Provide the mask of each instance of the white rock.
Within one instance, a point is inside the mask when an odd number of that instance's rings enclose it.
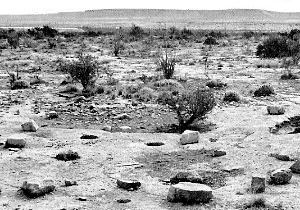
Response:
[[[182,145],[191,144],[198,143],[199,141],[199,133],[198,131],[194,131],[186,130],[181,136],[180,140],[180,144]]]
[[[5,147],[8,148],[21,148],[25,147],[26,143],[26,137],[28,136],[20,134],[19,134],[15,134],[7,138],[7,140],[5,144]]]
[[[272,171],[270,175],[270,183],[278,185],[281,185],[289,183],[290,179],[291,181],[292,175],[293,175],[291,170],[289,169],[278,169],[273,171]]]
[[[120,127],[121,131],[126,132],[131,131],[132,128],[128,126],[122,126]]]
[[[170,202],[194,203],[208,203],[212,198],[213,197],[212,190],[209,186],[201,184],[186,182],[181,182],[179,183],[171,186],[168,193],[167,200]]]
[[[101,129],[108,132],[111,132],[112,131],[112,127],[108,125],[105,126]]]
[[[30,121],[25,123],[20,126],[22,126],[22,130],[25,131],[32,132],[36,132],[39,128],[39,127],[35,121],[34,120],[30,120]]]

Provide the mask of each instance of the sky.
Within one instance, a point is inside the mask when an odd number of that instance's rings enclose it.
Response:
[[[287,12],[300,12],[300,0],[179,0],[181,1],[175,0],[1,0],[0,14],[32,14],[53,13],[58,12],[81,11],[95,9],[113,9],[122,8],[143,9],[147,8],[154,9],[197,9],[201,10],[225,9],[263,9],[272,11]]]

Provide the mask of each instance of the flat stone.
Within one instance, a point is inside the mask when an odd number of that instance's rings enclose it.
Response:
[[[266,182],[266,177],[263,175],[254,175],[252,176],[251,187],[251,192],[254,193],[261,193],[265,192]]]
[[[129,115],[125,113],[121,114],[120,114],[114,117],[114,119],[120,120],[131,119]]]
[[[55,186],[51,185],[40,188],[38,184],[33,184],[25,182],[24,182],[21,188],[21,189],[24,194],[25,195],[30,198],[36,198],[42,196],[43,196],[52,192],[55,190]]]
[[[130,179],[118,179],[117,182],[117,186],[120,188],[127,190],[138,190],[136,189],[140,188],[141,184],[139,181]]]
[[[186,130],[181,136],[180,140],[180,144],[182,145],[191,144],[198,143],[199,141],[199,133],[198,131],[194,131]]]
[[[193,203],[208,203],[212,198],[213,197],[212,190],[209,186],[201,184],[186,182],[182,182],[171,186],[168,193],[167,200],[170,202]]]
[[[298,159],[290,168],[293,173],[300,174],[300,162]]]
[[[4,147],[7,148],[24,148],[26,144],[26,137],[28,136],[20,134],[19,134],[15,134],[7,138],[7,140]]]
[[[190,172],[178,172],[176,175],[170,178],[170,183],[173,184],[177,184],[181,182],[187,182],[198,183],[202,183],[203,181],[201,177],[194,173]]]
[[[282,115],[286,112],[285,111],[284,107],[274,106],[268,106],[267,108],[268,114],[273,115]]]
[[[128,132],[132,130],[132,128],[128,126],[122,126],[120,127],[121,131],[126,132]]]
[[[103,127],[102,130],[109,132],[113,131],[112,130],[112,126],[109,126],[107,125]]]
[[[58,118],[58,113],[55,111],[50,111],[47,116],[48,119],[53,119]]]
[[[31,120],[27,122],[22,124],[21,126],[23,131],[32,132],[36,132],[39,128],[39,127],[35,121],[33,120]]]
[[[273,171],[272,171],[270,175],[270,178],[269,183],[272,184],[279,185],[288,184],[292,177],[292,171],[289,169],[278,169]]]
[[[213,150],[212,153],[212,157],[219,157],[227,155],[226,154],[226,152],[225,151],[217,150]]]

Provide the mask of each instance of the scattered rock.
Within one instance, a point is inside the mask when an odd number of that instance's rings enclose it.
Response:
[[[181,136],[180,140],[180,144],[182,145],[191,144],[198,143],[199,141],[199,133],[198,131],[194,131],[186,130]]]
[[[145,144],[148,146],[161,146],[165,144],[162,142],[149,142]]]
[[[87,201],[87,198],[85,197],[78,197],[77,200],[82,201]]]
[[[290,168],[293,173],[295,173],[300,174],[300,160],[297,160]]]
[[[47,119],[55,119],[59,117],[57,112],[55,111],[50,111],[47,115]]]
[[[265,189],[266,177],[262,175],[254,175],[252,176],[251,187],[251,192],[254,193],[261,193],[265,192]]]
[[[77,152],[74,152],[70,150],[66,152],[64,152],[57,154],[55,158],[58,160],[65,161],[72,161],[80,158],[80,157]]]
[[[7,148],[24,148],[26,144],[25,138],[26,140],[26,138],[27,137],[21,134],[15,134],[7,138],[7,140],[4,147]]]
[[[170,178],[170,183],[172,184],[176,184],[180,182],[186,182],[199,183],[203,183],[203,182],[202,178],[191,172],[178,172],[176,175]]]
[[[167,200],[170,202],[195,203],[208,203],[212,198],[213,197],[212,190],[209,186],[201,184],[186,182],[182,182],[171,186],[168,193]]]
[[[112,130],[112,127],[107,125],[103,127],[102,130],[109,132],[113,131]]]
[[[136,180],[124,179],[118,179],[117,182],[117,186],[120,188],[127,190],[138,190],[136,189],[140,188],[141,184],[140,182]]]
[[[83,134],[80,138],[81,139],[96,139],[99,137],[94,135]]]
[[[120,120],[131,119],[129,115],[125,113],[121,114],[120,114],[114,117],[114,119]]]
[[[34,184],[28,183],[25,181],[22,186],[21,189],[24,195],[30,198],[36,198],[42,196],[43,196],[52,192],[55,190],[55,186],[51,185],[40,188],[38,184]]]
[[[128,203],[132,201],[129,199],[125,199],[121,198],[123,199],[118,199],[117,202],[120,203]]]
[[[217,150],[212,150],[212,157],[219,157],[227,155],[226,154],[226,152],[225,151]]]
[[[31,121],[22,124],[21,126],[23,131],[30,132],[36,132],[39,128],[39,127],[35,121],[33,120],[29,120]]]
[[[131,131],[132,128],[128,126],[121,126],[120,128],[122,132],[127,132]]]
[[[291,181],[292,175],[292,171],[289,169],[279,169],[275,170],[270,173],[269,182],[270,184],[281,185],[289,183],[290,179]]]
[[[67,187],[77,185],[77,182],[76,181],[72,181],[66,180],[65,183],[65,187]]]
[[[283,154],[279,154],[275,153],[276,154],[270,154],[270,157],[273,157],[279,160],[284,161],[290,161],[294,160],[287,155]]]
[[[286,112],[285,111],[284,107],[274,106],[268,106],[267,108],[268,114],[273,115],[282,115]]]

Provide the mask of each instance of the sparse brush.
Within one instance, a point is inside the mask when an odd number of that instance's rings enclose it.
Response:
[[[167,52],[158,59],[158,70],[162,71],[165,79],[171,79],[173,77],[175,70],[176,61],[175,58],[171,57],[170,58]]]
[[[223,81],[217,80],[211,80],[207,82],[206,85],[207,87],[216,89],[220,89],[227,86],[227,84],[222,82]]]
[[[206,45],[217,45],[218,43],[214,37],[210,36],[208,36],[205,40],[203,44]]]
[[[256,90],[255,89],[254,96],[256,97],[269,96],[273,94],[275,94],[275,92],[273,88],[274,87],[272,87],[269,85],[264,85],[262,86]]]
[[[83,91],[82,92],[90,91],[95,88],[96,77],[99,67],[99,65],[95,58],[89,55],[84,55],[83,53],[79,53],[77,59],[67,65],[66,69],[74,81],[77,81],[81,83],[83,87]]]
[[[198,88],[193,91],[185,91],[178,94],[173,94],[167,91],[164,97],[164,103],[168,104],[172,110],[176,112],[178,118],[179,124],[179,130],[183,131],[196,120],[203,119],[208,112],[212,110],[216,103],[214,95],[212,91],[205,89]]]
[[[225,93],[225,95],[223,99],[223,101],[228,102],[239,102],[240,100],[240,96],[235,92],[229,92]]]

